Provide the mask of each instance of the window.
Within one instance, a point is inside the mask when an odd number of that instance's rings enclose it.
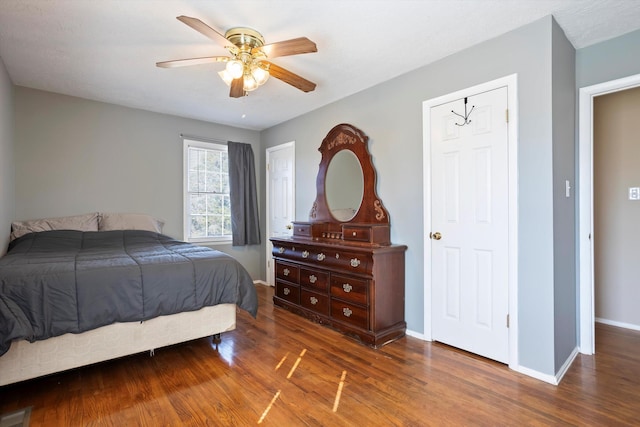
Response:
[[[227,146],[223,145],[196,141],[184,139],[184,240],[192,242],[228,242],[232,239]]]

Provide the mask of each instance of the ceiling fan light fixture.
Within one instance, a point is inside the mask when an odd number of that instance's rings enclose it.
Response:
[[[271,58],[317,52],[317,48],[314,42],[305,37],[291,39],[265,45],[265,40],[259,32],[250,28],[242,27],[231,28],[224,34],[209,26],[197,18],[180,15],[177,19],[207,37],[224,45],[229,50],[230,56],[211,56],[199,58],[191,58],[157,62],[156,67],[167,68],[225,62],[227,67],[218,73],[222,80],[230,87],[229,96],[233,98],[239,98],[263,85],[269,79],[271,74],[277,79],[294,87],[304,92],[309,92],[315,90],[316,84],[270,62]]]
[[[258,88],[259,85],[255,78],[249,73],[248,73],[244,75],[243,89],[247,92],[252,91]]]
[[[261,67],[258,65],[254,65],[251,70],[251,74],[259,86],[263,85],[269,78],[269,72],[265,69]]]
[[[228,86],[230,86],[233,80],[233,78],[229,72],[225,69],[223,70],[218,72],[218,73],[221,78],[225,83]]]
[[[227,61],[226,69],[225,69],[233,79],[242,77],[244,73],[244,69],[245,67],[243,62],[239,60],[235,59],[228,62]]]

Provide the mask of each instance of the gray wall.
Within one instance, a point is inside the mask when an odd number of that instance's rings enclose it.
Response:
[[[628,196],[628,187],[640,187],[640,169],[637,164],[640,157],[640,87],[594,98],[594,139],[593,143],[594,175],[594,232],[597,237],[594,256],[595,277],[595,315],[597,319],[640,328],[640,312],[637,305],[640,300],[640,264],[637,257],[640,252],[640,226],[638,222],[640,215],[640,201],[629,201]]]
[[[182,238],[182,216],[183,163],[181,133],[205,137],[251,143],[255,154],[261,152],[258,132],[155,113],[20,87],[15,87],[15,168],[16,178],[15,219],[28,219],[79,214],[97,211],[147,213],[165,220],[164,232],[173,237]],[[233,248],[229,245],[219,245],[214,248],[233,254],[248,270],[254,279],[264,278],[264,270],[260,269],[263,252],[259,246]],[[260,174],[257,178],[258,189],[263,187]]]
[[[553,171],[554,257],[555,367],[557,373],[575,349],[578,338],[576,272],[576,199],[575,195],[576,175],[575,113],[576,109],[575,78],[575,50],[560,27],[554,22],[552,35],[553,39],[552,67],[553,137]],[[566,192],[566,180],[571,188],[568,198]]]
[[[554,134],[565,139],[573,130],[573,122],[563,122],[553,128],[552,76],[562,91],[574,91],[574,86],[562,68],[570,65],[564,60],[552,71],[552,45],[559,44],[558,49],[571,54],[562,35],[553,35],[555,24],[550,16],[419,69],[262,132],[263,146],[269,147],[292,140],[296,140],[296,211],[298,220],[305,220],[315,196],[315,176],[320,158],[317,148],[328,131],[337,123],[350,123],[362,129],[370,138],[370,149],[378,174],[378,193],[390,213],[392,242],[409,245],[406,257],[406,319],[411,330],[423,333],[424,303],[423,239],[428,230],[423,229],[423,174],[422,153],[423,136],[422,107],[423,101],[514,73],[518,73],[519,119],[518,163],[519,185],[519,271],[518,308],[520,365],[545,374],[556,374],[554,313],[569,304],[568,310],[575,310],[575,301],[554,301],[554,282],[559,272],[555,266],[554,244],[569,251],[573,243],[564,241],[565,235],[554,241],[554,177],[566,175],[560,169],[566,167],[567,159],[553,163]],[[564,94],[554,101],[560,108],[567,102]],[[568,339],[567,346],[576,348],[575,332]],[[569,164],[566,174],[572,176],[574,171]]]
[[[13,86],[10,80],[1,57],[0,59],[0,256],[6,252],[10,231],[10,224],[14,217],[15,195],[14,154],[14,120],[13,109],[14,99]]]
[[[640,73],[640,29],[619,37],[584,48],[576,50],[576,86],[580,88],[621,78]]]

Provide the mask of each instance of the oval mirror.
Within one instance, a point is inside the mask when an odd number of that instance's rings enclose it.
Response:
[[[325,180],[325,193],[327,204],[332,216],[339,221],[349,221],[356,215],[360,207],[364,192],[364,178],[362,169],[358,158],[353,152],[347,149],[343,149],[334,155],[327,169]]]

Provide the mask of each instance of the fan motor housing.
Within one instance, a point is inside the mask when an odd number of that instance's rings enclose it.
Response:
[[[235,27],[228,30],[225,34],[225,38],[241,50],[250,50],[257,47],[262,47],[265,43],[262,35],[257,31],[250,28],[242,27]]]

